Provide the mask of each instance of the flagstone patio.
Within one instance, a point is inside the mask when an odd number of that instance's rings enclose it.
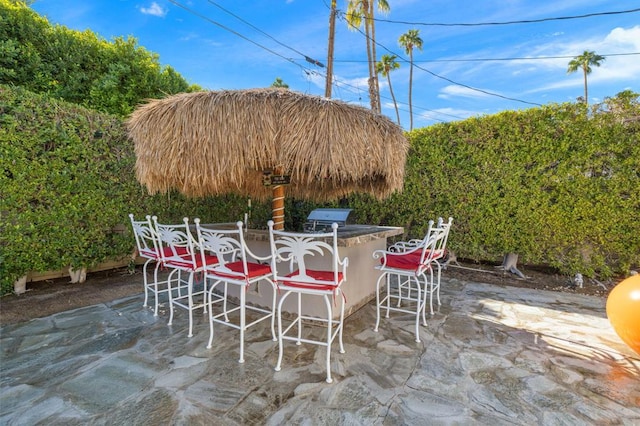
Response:
[[[332,353],[333,385],[325,382],[324,347],[287,344],[282,371],[274,372],[278,344],[269,340],[268,323],[248,331],[245,364],[238,364],[237,332],[227,327],[215,327],[214,348],[206,349],[209,331],[206,315],[196,316],[195,335],[188,339],[186,312],[178,310],[172,327],[167,326],[166,305],[158,317],[142,305],[142,294],[0,328],[0,424],[97,424],[228,424],[490,424],[494,425],[533,424],[640,424],[640,358],[618,338],[605,316],[605,298],[558,292],[499,286],[444,278],[441,307],[422,330],[421,343],[415,343],[413,317],[396,314],[382,321],[379,333],[374,333],[375,307],[371,302],[345,320],[345,354]]]

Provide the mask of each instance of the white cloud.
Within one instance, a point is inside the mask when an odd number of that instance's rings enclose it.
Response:
[[[443,99],[450,99],[455,97],[474,98],[483,98],[491,96],[482,92],[461,86],[453,85],[449,85],[441,89],[439,95],[438,93],[438,98]]]
[[[631,49],[637,51],[640,47],[640,25],[638,25],[628,29],[621,28],[619,27],[612,30],[606,37],[603,43],[611,47],[617,47],[623,49]]]
[[[343,91],[344,96],[338,96],[340,97],[353,98],[357,96],[368,99],[368,77],[354,78],[349,79],[338,75],[334,75],[333,80],[333,92]],[[306,78],[320,88],[324,90],[325,87],[326,77],[324,73],[318,73],[313,71],[306,74]]]
[[[199,35],[197,33],[193,32],[190,32],[179,38],[180,41],[188,41],[195,40],[199,39]]]
[[[606,56],[600,67],[592,67],[592,71],[588,78],[590,83],[607,83],[626,80],[635,80],[640,73],[640,55],[611,55],[618,53],[635,53],[640,52],[640,25],[628,28],[615,28],[603,37],[577,41],[569,43],[543,46],[539,46],[541,51],[551,52],[546,55],[559,56],[569,56],[581,54],[586,49]],[[532,93],[572,87],[579,87],[583,85],[583,74],[579,72],[571,76],[548,83],[528,91],[527,93]],[[548,72],[552,69],[565,73],[570,59],[562,58],[536,61],[534,65],[550,69],[542,72]],[[531,75],[533,71],[537,73],[541,70],[527,70],[527,74]]]
[[[381,107],[382,109],[392,111],[395,115],[395,106],[393,102],[391,101],[384,101],[382,102],[381,103]]]
[[[167,14],[167,10],[165,9],[156,2],[152,2],[150,6],[148,8],[144,7],[140,7],[139,9],[141,13],[145,14],[159,17],[163,17]]]

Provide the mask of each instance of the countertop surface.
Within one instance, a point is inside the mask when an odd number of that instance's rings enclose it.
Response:
[[[374,240],[384,239],[403,234],[404,230],[402,227],[389,227],[369,225],[348,225],[338,229],[338,247],[350,247],[364,244]],[[268,241],[269,237],[268,230],[259,230],[249,229],[246,233],[245,238],[249,241]],[[312,232],[308,235],[314,235]]]

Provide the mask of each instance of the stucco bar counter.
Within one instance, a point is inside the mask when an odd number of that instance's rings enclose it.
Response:
[[[376,267],[376,261],[372,255],[375,250],[386,249],[388,238],[402,234],[405,230],[401,227],[386,227],[366,225],[348,225],[343,229],[338,229],[338,247],[341,258],[348,257],[347,280],[341,287],[345,297],[345,317],[350,315],[375,297],[376,283],[380,274]],[[269,238],[268,230],[255,230],[249,229],[245,235],[245,239],[250,250],[259,256],[266,256],[270,255]],[[255,285],[246,294],[247,305],[269,306],[272,299],[272,294],[269,286],[261,283],[256,291]],[[311,298],[306,304],[304,294],[302,301],[305,314],[326,316],[326,307],[324,303],[318,303],[318,298]],[[289,297],[282,308],[287,312],[296,312],[296,297]],[[310,263],[309,267],[321,269],[328,267],[328,259],[318,258],[316,263]],[[232,297],[239,297],[237,286],[231,286],[229,290]],[[335,311],[340,304],[332,302]],[[334,312],[334,317],[338,316],[339,312]]]

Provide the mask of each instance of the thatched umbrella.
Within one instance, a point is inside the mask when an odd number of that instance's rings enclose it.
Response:
[[[175,189],[188,196],[196,197],[229,193],[239,193],[260,199],[267,199],[273,190],[274,198],[282,198],[282,185],[272,189],[262,183],[265,172],[291,177],[287,190],[290,196],[321,201],[338,198],[354,192],[367,192],[381,199],[402,188],[408,143],[400,127],[387,118],[364,108],[329,99],[301,94],[289,89],[267,89],[214,91],[180,94],[147,103],[134,111],[127,123],[130,136],[135,144],[137,178],[151,193],[166,192]],[[284,222],[283,211],[273,213],[281,229]]]

